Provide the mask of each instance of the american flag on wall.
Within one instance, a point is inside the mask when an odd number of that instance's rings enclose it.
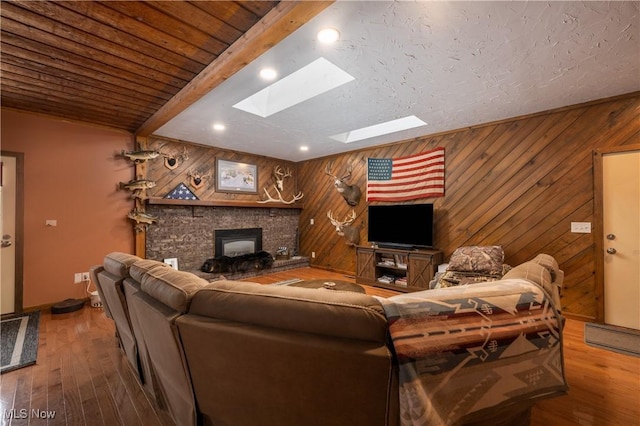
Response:
[[[444,196],[444,178],[445,174],[444,147],[440,147],[418,154],[394,159],[378,158],[368,158],[367,201],[399,201]]]
[[[181,183],[178,185],[163,198],[168,199],[192,200],[197,200],[199,199],[191,190],[187,188],[185,184]]]

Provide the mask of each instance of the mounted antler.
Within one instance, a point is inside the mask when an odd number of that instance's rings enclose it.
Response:
[[[361,196],[361,192],[360,188],[356,185],[351,185],[344,183],[351,178],[352,172],[352,166],[350,165],[348,169],[346,174],[342,177],[338,177],[330,172],[333,166],[333,162],[329,162],[325,168],[325,174],[333,178],[333,182],[335,187],[345,200],[349,206],[354,206],[358,204]]]
[[[354,210],[352,210],[350,215],[346,217],[344,221],[339,221],[333,217],[331,210],[328,210],[327,216],[331,222],[334,227],[335,225],[338,235],[344,235],[344,227],[352,223],[356,218],[356,214]]]
[[[327,214],[327,216],[333,226],[335,226],[337,234],[345,237],[349,245],[357,245],[360,240],[360,228],[351,225],[356,218],[356,214],[354,210],[352,210],[350,215],[346,217],[343,221],[339,221],[333,217],[331,209]]]
[[[276,187],[281,191],[283,190],[284,186],[284,179],[293,175],[291,171],[288,167],[284,170],[278,165],[276,165],[272,174],[272,176],[275,182]]]
[[[172,170],[179,166],[183,162],[189,159],[188,152],[186,146],[183,147],[183,151],[179,154],[176,150],[167,151],[163,151],[163,149],[166,144],[165,144],[160,147],[159,152],[164,158],[164,164],[168,169]]]
[[[283,191],[284,183],[284,179],[292,176],[292,171],[288,168],[284,169],[280,166],[276,165],[272,173],[272,177],[274,181],[274,185],[273,186],[276,192],[278,198],[276,199],[272,197],[266,187],[263,189],[267,199],[265,200],[258,201],[258,203],[276,202],[287,204],[292,204],[299,200],[303,198],[304,194],[301,192],[293,196],[292,200],[288,201],[284,200],[282,196],[281,191]]]
[[[190,179],[191,185],[196,189],[200,188],[203,183],[203,181],[212,177],[212,173],[209,169],[209,172],[205,174],[206,173],[194,169],[190,169],[187,174]]]
[[[304,194],[300,192],[293,197],[292,200],[287,201],[283,199],[282,195],[275,183],[273,186],[277,194],[278,199],[272,198],[267,188],[263,188],[267,199],[263,200],[257,201],[258,203],[277,202],[288,204],[292,204],[299,200],[303,198]]]

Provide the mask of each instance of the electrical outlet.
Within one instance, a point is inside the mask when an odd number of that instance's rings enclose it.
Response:
[[[82,273],[75,273],[74,276],[74,283],[77,284],[82,282]]]
[[[310,221],[310,225],[314,225],[314,218],[311,218]]]
[[[90,281],[90,276],[89,272],[83,272],[82,275],[82,280],[83,282],[87,282]]]
[[[178,259],[176,258],[165,258],[164,261],[164,263],[170,265],[173,269],[178,270]]]
[[[314,258],[316,257],[316,255],[315,251],[312,251],[311,253],[311,257]]]

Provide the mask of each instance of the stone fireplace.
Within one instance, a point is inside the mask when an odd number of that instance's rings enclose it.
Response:
[[[300,213],[300,209],[259,207],[194,206],[180,205],[148,204],[146,212],[158,218],[158,222],[147,228],[145,249],[147,258],[161,261],[167,258],[177,258],[179,269],[189,271],[199,271],[205,259],[213,258],[220,253],[215,246],[215,235],[221,230],[260,228],[262,232],[262,249],[275,256],[279,247],[288,247],[291,253],[296,249]]]
[[[255,253],[262,250],[262,228],[241,228],[239,229],[219,229],[214,231],[215,239],[215,257],[220,256],[227,256],[231,257]]]

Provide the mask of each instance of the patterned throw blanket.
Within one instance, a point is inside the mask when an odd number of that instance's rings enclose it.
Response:
[[[401,425],[451,425],[467,415],[479,418],[497,408],[507,407],[514,403],[565,394],[567,389],[563,368],[561,318],[542,289],[529,281],[516,279],[404,294],[381,300],[390,324],[390,332],[399,363]]]

